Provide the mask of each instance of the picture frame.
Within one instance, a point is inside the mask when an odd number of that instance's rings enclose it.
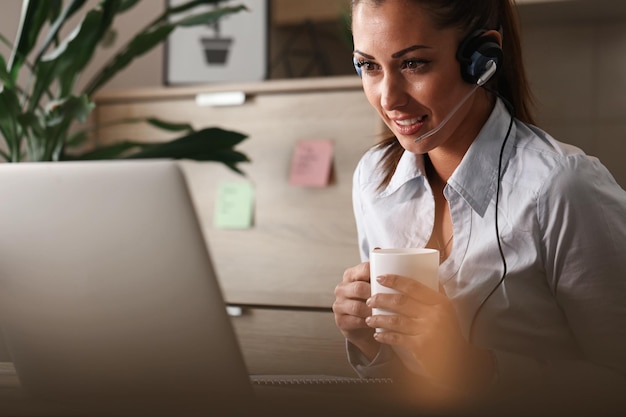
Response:
[[[241,5],[246,6],[247,10],[222,17],[219,21],[212,25],[176,28],[170,35],[165,43],[164,58],[164,85],[199,84],[229,82],[243,82],[260,81],[267,78],[269,63],[269,0],[224,0],[219,3],[219,7]],[[165,0],[170,7],[181,4],[186,0]],[[218,6],[206,5],[207,11]],[[202,10],[198,6],[197,11]]]

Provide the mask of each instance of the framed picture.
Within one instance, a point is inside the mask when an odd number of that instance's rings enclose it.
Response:
[[[173,85],[230,82],[260,81],[267,77],[268,63],[269,0],[224,0],[215,5],[199,6],[195,12],[201,11],[203,7],[208,11],[217,7],[244,5],[248,9],[223,17],[213,24],[201,26],[176,28],[169,36],[165,46],[165,85]],[[185,0],[165,0],[169,6],[176,6],[185,2]]]

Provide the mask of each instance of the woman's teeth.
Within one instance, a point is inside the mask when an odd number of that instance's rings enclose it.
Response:
[[[421,117],[410,119],[398,120],[396,123],[401,126],[409,126],[422,122],[425,118],[427,116],[421,116]]]

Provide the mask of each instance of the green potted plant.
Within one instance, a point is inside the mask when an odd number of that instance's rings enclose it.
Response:
[[[142,143],[130,140],[105,146],[90,146],[88,141],[96,130],[103,127],[89,124],[89,115],[94,108],[93,95],[115,75],[139,57],[165,41],[171,32],[178,27],[212,24],[224,16],[245,10],[245,6],[217,6],[223,0],[191,0],[177,6],[166,6],[164,12],[140,31],[77,92],[76,82],[83,70],[92,58],[97,46],[106,44],[112,32],[115,17],[136,6],[142,0],[102,0],[95,6],[84,8],[87,0],[23,0],[18,33],[13,43],[0,33],[0,41],[11,48],[11,56],[7,59],[0,54],[0,131],[5,147],[0,146],[0,159],[9,162],[32,161],[50,161],[128,158],[181,158],[208,161],[220,161],[239,173],[238,163],[247,161],[247,156],[233,148],[247,137],[242,133],[215,128],[195,130],[190,124],[161,120],[154,118],[121,120],[116,123],[130,123],[143,122],[181,135],[170,142]],[[80,22],[66,37],[61,38],[61,33],[71,17],[81,15]],[[209,10],[199,8],[208,4],[215,5]]]

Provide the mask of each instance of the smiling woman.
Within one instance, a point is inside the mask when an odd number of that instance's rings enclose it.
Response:
[[[353,199],[362,263],[347,270],[335,293],[335,321],[347,340],[349,361],[362,377],[392,376],[403,381],[415,397],[426,391],[425,402],[436,397],[423,387],[437,389],[447,404],[478,398],[516,401],[520,397],[532,411],[547,411],[575,392],[583,404],[566,404],[563,409],[566,413],[582,405],[597,406],[594,395],[626,390],[626,309],[622,308],[626,292],[626,217],[626,194],[602,164],[579,149],[563,143],[533,125],[514,2],[509,0],[352,0],[353,59],[367,98],[393,135],[367,151],[354,172]],[[373,248],[426,247],[441,250],[438,292],[400,275],[379,276],[378,282],[401,293],[371,295],[369,253]],[[372,309],[391,310],[391,315],[372,315]]]

